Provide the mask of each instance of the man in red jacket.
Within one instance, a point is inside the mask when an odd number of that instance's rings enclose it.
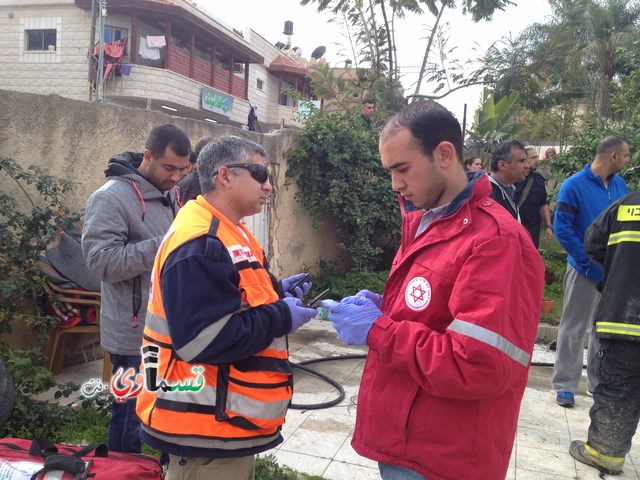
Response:
[[[359,454],[378,461],[382,479],[480,480],[505,478],[515,436],[519,410],[526,383],[539,318],[544,276],[543,264],[524,227],[490,197],[491,186],[485,173],[477,173],[469,183],[463,166],[462,141],[459,123],[449,111],[435,102],[414,102],[395,115],[380,133],[380,150],[383,166],[391,172],[393,190],[400,192],[403,215],[402,243],[391,268],[383,296],[364,290],[339,302],[323,301],[339,337],[348,344],[368,345],[370,349],[360,386],[353,446]]]

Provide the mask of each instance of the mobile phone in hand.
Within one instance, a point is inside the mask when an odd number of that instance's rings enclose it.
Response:
[[[287,291],[287,292],[295,295],[295,289],[311,279],[311,274],[307,273],[302,277],[302,278],[295,283],[291,285]]]
[[[331,289],[327,289],[323,291],[318,295],[309,301],[307,305],[308,308],[317,308],[320,304],[321,301],[329,295]]]

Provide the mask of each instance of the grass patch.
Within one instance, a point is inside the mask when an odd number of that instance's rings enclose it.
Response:
[[[287,467],[282,467],[277,464],[274,454],[268,454],[264,456],[258,455],[256,459],[256,471],[255,480],[325,480],[324,477],[313,475],[309,475],[295,471]]]
[[[102,443],[106,444],[108,439],[108,427],[110,416],[107,411],[100,411],[93,407],[85,408],[80,407],[76,412],[74,412],[55,434],[56,440],[65,443],[73,445],[78,445],[92,443]]]

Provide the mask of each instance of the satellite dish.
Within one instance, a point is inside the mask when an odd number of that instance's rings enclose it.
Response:
[[[300,58],[302,56],[302,52],[303,53],[301,48],[296,46],[296,47],[293,48],[293,51],[298,58]]]
[[[311,57],[317,60],[319,59],[324,55],[326,51],[326,47],[324,46],[319,46],[312,52]]]

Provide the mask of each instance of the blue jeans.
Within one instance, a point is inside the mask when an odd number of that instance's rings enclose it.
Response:
[[[426,478],[414,471],[398,466],[390,464],[379,462],[378,465],[382,480],[427,480]]]
[[[128,399],[124,402],[112,401],[112,413],[109,425],[108,438],[108,450],[116,452],[137,453],[141,453],[141,442],[139,434],[140,426],[140,421],[136,413],[136,398]],[[129,368],[133,368],[137,374],[139,371],[141,363],[141,356],[128,356],[113,354],[109,354],[113,365],[112,374],[115,374],[121,366],[125,372]]]

